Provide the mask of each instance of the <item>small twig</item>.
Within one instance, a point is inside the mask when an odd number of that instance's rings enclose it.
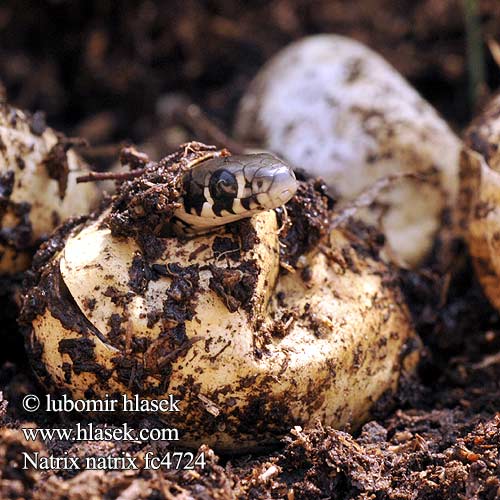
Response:
[[[357,212],[360,208],[366,208],[373,204],[376,199],[382,191],[400,181],[406,179],[415,179],[423,182],[431,176],[436,173],[434,169],[430,169],[429,171],[417,173],[418,172],[408,172],[389,175],[378,180],[375,183],[365,190],[352,201],[344,206],[336,216],[334,216],[330,224],[330,229],[334,229],[342,225]]]
[[[286,227],[290,225],[290,219],[287,212],[286,205],[284,205],[280,208],[282,208],[283,215],[281,219],[281,225],[277,231],[278,235],[280,235]]]
[[[87,158],[95,160],[108,159],[117,157],[119,153],[123,148],[127,146],[127,143],[123,142],[119,142],[121,143],[111,144],[112,143],[95,146],[96,145],[90,145],[81,151],[80,152]]]
[[[495,62],[500,69],[500,45],[496,40],[492,38],[488,38],[487,43],[491,54]]]
[[[279,474],[280,470],[277,466],[273,464],[266,471],[261,474],[260,473],[259,479],[261,482],[265,482]]]
[[[77,177],[76,182],[79,183],[99,181],[108,180],[119,180],[119,181],[132,179],[138,177],[144,173],[146,169],[142,168],[127,172],[90,172],[86,175]]]
[[[490,355],[486,356],[479,362],[472,365],[473,368],[477,370],[478,369],[483,369],[495,364],[500,364],[500,352]]]
[[[441,284],[440,297],[438,307],[440,309],[442,309],[445,305],[447,301],[451,282],[452,277],[452,273],[451,272],[447,272],[444,276],[443,280]]]
[[[281,261],[280,259],[280,266],[286,270],[287,271],[293,274],[296,270],[289,264],[284,261]]]
[[[198,398],[202,403],[206,411],[215,417],[219,416],[221,412],[221,408],[215,403],[207,397],[202,394],[198,394]]]

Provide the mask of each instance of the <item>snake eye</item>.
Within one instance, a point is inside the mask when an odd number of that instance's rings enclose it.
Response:
[[[214,172],[211,177],[209,185],[210,193],[213,199],[224,198],[232,198],[236,197],[238,189],[238,184],[236,179],[234,175],[226,170],[222,169]]]

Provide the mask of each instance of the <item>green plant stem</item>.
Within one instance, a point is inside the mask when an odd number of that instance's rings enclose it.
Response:
[[[478,0],[463,0],[466,33],[467,55],[467,62],[469,78],[469,88],[470,102],[473,108],[477,103],[478,99],[484,89],[485,83],[485,67],[482,36],[479,15],[479,4]]]

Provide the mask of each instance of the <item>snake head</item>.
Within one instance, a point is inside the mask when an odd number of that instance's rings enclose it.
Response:
[[[258,157],[257,164],[245,166],[245,170],[251,177],[251,195],[256,203],[264,210],[269,209],[273,209],[283,205],[291,199],[297,190],[297,181],[294,173],[290,166],[271,154],[260,154],[254,156]],[[262,168],[259,164],[264,161],[268,164],[268,168]]]
[[[175,217],[181,221],[186,232],[194,233],[207,230],[281,206],[288,202],[296,192],[298,184],[292,168],[282,160],[269,153],[252,154],[213,158],[200,163],[186,173],[184,185],[183,207],[176,212]]]

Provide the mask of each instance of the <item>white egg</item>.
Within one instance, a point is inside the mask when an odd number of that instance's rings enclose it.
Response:
[[[312,175],[322,177],[334,194],[344,201],[353,199],[380,178],[394,173],[435,171],[429,183],[414,179],[399,180],[377,198],[377,204],[359,215],[366,221],[379,224],[387,239],[390,252],[401,265],[418,266],[429,254],[439,236],[442,240],[452,224],[449,216],[455,204],[458,188],[458,161],[461,142],[428,102],[424,100],[394,68],[375,52],[358,42],[338,35],[318,35],[303,39],[282,50],[263,67],[242,99],[235,124],[236,137],[250,145],[270,150]]]
[[[60,164],[67,161],[68,172],[67,185],[62,198],[60,195],[58,181],[51,177],[47,163],[59,140],[58,134],[50,128],[43,126],[37,131],[32,118],[27,114],[2,102],[0,94],[0,199],[1,203],[0,218],[1,235],[0,242],[0,274],[13,274],[24,270],[30,265],[31,257],[37,245],[51,234],[57,225],[68,217],[86,214],[95,206],[99,197],[99,190],[93,183],[77,185],[76,178],[85,173],[87,166],[74,150],[62,147],[53,160]]]

